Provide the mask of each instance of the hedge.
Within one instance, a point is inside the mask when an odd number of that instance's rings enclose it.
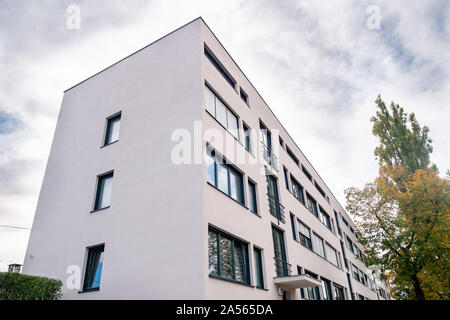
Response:
[[[62,295],[61,291],[62,281],[43,277],[26,275],[12,272],[0,272],[0,300],[59,300]]]

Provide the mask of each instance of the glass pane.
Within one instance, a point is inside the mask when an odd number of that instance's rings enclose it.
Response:
[[[110,120],[110,126],[109,131],[110,135],[108,144],[116,141],[119,139],[120,123],[120,117],[115,118]]]
[[[102,271],[103,257],[103,252],[101,252],[100,255],[100,257],[96,267],[93,279],[92,288],[99,288],[100,286],[101,275]]]
[[[205,99],[206,109],[211,115],[215,117],[215,96],[213,92],[206,86],[205,87]]]
[[[226,165],[224,164],[217,163],[217,187],[222,191],[227,194],[229,194],[228,183],[228,169]]]
[[[248,185],[249,189],[249,202],[250,210],[255,213],[257,213],[257,206],[256,193],[256,189],[254,184],[250,182],[249,183]]]
[[[251,144],[250,129],[248,128],[244,128],[245,142],[245,149],[250,152],[251,152]]]
[[[235,280],[239,281],[246,282],[245,265],[244,249],[242,245],[238,243],[234,242],[234,254],[235,274]]]
[[[263,276],[262,269],[262,257],[261,252],[260,250],[255,248],[254,251],[255,260],[256,276],[256,286],[259,288],[263,288],[264,286]]]
[[[215,168],[215,162],[214,157],[209,154],[208,153],[206,158],[207,174],[207,181],[213,185],[215,186],[216,185]]]
[[[209,266],[209,274],[217,275],[218,273],[218,264],[217,266],[218,261],[217,242],[217,234],[212,231],[208,231],[208,246]]]
[[[314,234],[313,233],[314,248],[315,252],[319,254],[320,256],[325,257],[324,253],[323,240]]]
[[[236,116],[229,110],[227,110],[227,121],[228,123],[227,127],[229,132],[237,139],[239,138],[238,133],[238,120]]]
[[[225,105],[218,99],[216,99],[216,120],[220,123],[226,128],[227,128],[227,109]]]
[[[102,181],[102,191],[101,195],[100,208],[104,208],[110,205],[111,196],[112,186],[112,176],[108,175],[108,176],[103,178]]]
[[[220,236],[220,258],[221,262],[220,267],[221,273],[219,274],[223,277],[232,279],[233,272],[232,267],[232,263],[231,240],[227,239],[222,236]]]
[[[229,168],[230,178],[230,196],[244,205],[243,188],[243,182],[242,175],[238,172],[235,170],[231,168]]]

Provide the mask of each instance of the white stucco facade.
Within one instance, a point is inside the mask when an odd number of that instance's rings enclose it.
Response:
[[[198,18],[65,92],[37,208],[23,269],[23,273],[54,278],[63,280],[63,299],[281,299],[281,284],[277,284],[272,231],[273,226],[283,233],[286,260],[291,266],[291,284],[305,283],[304,279],[293,280],[298,271],[307,270],[317,275],[317,280],[326,279],[334,286],[342,287],[346,299],[351,299],[351,290],[355,298],[384,299],[376,292],[353,277],[353,265],[370,277],[372,272],[348,249],[347,236],[356,244],[353,223],[320,177],[258,93],[202,19]],[[246,269],[250,278],[244,283],[211,276],[208,231],[211,227],[247,245]],[[207,145],[228,160],[242,176],[244,201],[240,203],[208,182],[206,163],[197,159],[206,155]],[[87,248],[104,243],[104,253],[100,289],[92,292],[67,288],[68,266],[80,266],[82,283],[86,267]],[[236,140],[206,109],[205,87],[206,83],[237,117],[240,130],[244,124],[252,130],[252,154],[246,150],[242,131]],[[285,187],[284,170],[291,174],[330,216],[331,230],[293,196],[289,177],[289,190]],[[338,266],[299,243],[299,220],[338,252]],[[110,171],[114,172],[110,205],[105,209],[94,211],[97,176]],[[267,192],[266,172],[271,172],[277,179],[279,201],[284,207],[285,223],[270,214]],[[272,151],[277,156],[278,171],[260,157],[260,123],[264,124],[272,133]],[[190,132],[191,163],[178,164],[173,161],[174,148],[180,143],[176,132]],[[121,111],[119,141],[103,147],[107,118]],[[257,271],[253,248],[261,249],[264,288],[256,288]],[[205,45],[236,84],[234,88],[204,54]],[[249,178],[256,186],[258,214],[250,212]],[[285,298],[302,299],[298,288],[286,290]],[[217,131],[232,144],[225,146],[223,142],[209,136]],[[286,145],[297,158],[298,164],[288,155]],[[240,96],[241,87],[248,97],[248,104]],[[231,161],[239,154],[248,161]],[[311,174],[311,181],[304,173],[302,166]],[[295,222],[294,230],[289,220],[292,214]],[[386,291],[384,282],[376,283]],[[314,185],[321,187],[324,197]],[[325,297],[321,286],[320,297]],[[346,267],[343,248],[348,262]]]

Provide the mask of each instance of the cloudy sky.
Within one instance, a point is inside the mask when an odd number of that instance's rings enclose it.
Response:
[[[434,150],[432,157],[443,175],[449,167],[450,65],[450,0],[383,1],[302,1],[220,1],[71,0],[0,0],[0,224],[27,228],[31,226],[61,101],[64,90],[171,31],[201,15],[258,90],[339,200],[345,205],[343,190],[350,186],[360,186],[376,177],[378,167],[372,153],[378,141],[371,134],[370,116],[375,113],[374,101],[379,93],[388,104],[393,100],[410,112],[414,112],[421,123],[430,127]],[[5,270],[6,265],[13,262],[22,263],[30,230],[0,227],[0,270]],[[81,11],[81,29],[67,29],[67,8],[73,4],[78,5]],[[380,10],[381,28],[369,28],[367,23],[374,11],[370,11],[371,4]]]

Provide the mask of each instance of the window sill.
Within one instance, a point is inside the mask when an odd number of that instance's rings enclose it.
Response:
[[[116,140],[112,142],[104,145],[100,147],[100,149],[111,145],[116,143],[120,140]]]
[[[97,292],[101,289],[99,288],[92,288],[90,289],[85,289],[81,291],[78,291],[79,294],[93,292]]]
[[[255,288],[255,286],[250,285],[250,284],[238,281],[231,279],[226,278],[210,274],[209,277],[214,279],[221,280],[236,284],[244,286],[251,288]]]
[[[105,210],[111,207],[109,206],[106,207],[97,209],[90,211],[90,213],[95,213],[100,211]]]

